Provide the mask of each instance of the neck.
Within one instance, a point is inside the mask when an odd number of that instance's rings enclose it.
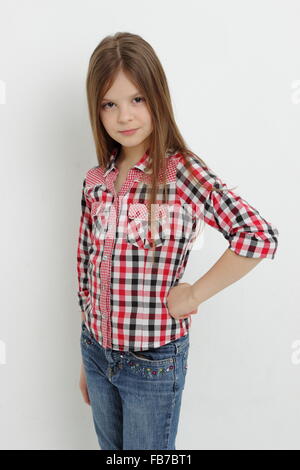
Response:
[[[119,152],[119,155],[117,156],[116,163],[117,167],[122,166],[122,168],[130,168],[136,164],[139,161],[146,151],[146,149],[145,148],[133,149],[129,148],[125,149],[122,147]]]

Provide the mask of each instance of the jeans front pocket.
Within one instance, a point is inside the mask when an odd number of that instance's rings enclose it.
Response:
[[[172,349],[163,353],[158,350],[161,348],[157,348],[157,351],[149,350],[139,352],[139,351],[129,352],[129,356],[127,360],[128,366],[131,372],[135,375],[148,380],[167,380],[172,382],[174,381],[175,367],[175,352],[172,353]]]
[[[130,355],[131,355],[136,359],[140,361],[146,362],[154,364],[171,364],[173,363],[174,355],[174,351],[173,353],[169,351],[167,352],[163,352],[152,350],[146,350],[148,351],[144,351],[138,352],[134,351],[134,352],[130,351]],[[156,348],[159,349],[161,348]]]
[[[147,350],[135,351],[128,352],[137,360],[154,364],[154,363],[159,364],[172,364],[175,356],[176,356],[176,348],[172,341],[156,348],[151,348]]]

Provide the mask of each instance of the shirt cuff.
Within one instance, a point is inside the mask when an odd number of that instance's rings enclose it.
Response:
[[[272,234],[264,232],[242,232],[235,236],[230,240],[230,244],[229,248],[237,254],[242,256],[254,258],[265,258],[274,259],[278,246],[278,239],[279,231],[273,227]]]

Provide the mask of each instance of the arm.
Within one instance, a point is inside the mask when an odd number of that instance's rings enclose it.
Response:
[[[192,295],[196,304],[199,305],[226,287],[236,282],[256,266],[263,258],[252,258],[238,255],[228,248],[218,260],[201,278],[192,285]]]
[[[78,286],[78,300],[81,311],[82,320],[85,320],[85,310],[89,297],[88,262],[89,264],[89,249],[91,245],[91,238],[92,224],[90,203],[85,194],[86,180],[84,177],[82,190],[81,205],[81,214],[79,228],[79,232],[77,250],[77,264]]]
[[[217,176],[213,170],[201,164],[196,158],[192,157],[192,178],[181,159],[177,168],[177,192],[183,204],[188,204],[196,214],[196,220],[201,221],[219,231],[227,241],[229,246],[224,253],[208,272],[192,285],[185,283],[178,284],[170,289],[167,302],[170,313],[175,318],[186,318],[186,313],[197,313],[197,306],[221,290],[239,279],[256,266],[258,262],[265,258],[274,259],[278,244],[279,230],[263,217],[258,211],[239,195],[228,188],[226,184]]]

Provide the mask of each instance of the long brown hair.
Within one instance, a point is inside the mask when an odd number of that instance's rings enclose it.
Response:
[[[150,157],[150,162],[148,170],[152,173],[150,197],[146,204],[150,207],[151,241],[151,247],[154,248],[152,222],[153,210],[157,194],[159,176],[163,186],[163,199],[166,203],[166,152],[171,150],[184,156],[184,165],[188,170],[191,178],[195,179],[191,169],[191,162],[185,157],[192,155],[204,166],[208,168],[204,160],[191,151],[186,144],[175,122],[167,79],[159,59],[150,44],[139,35],[126,32],[117,32],[116,34],[107,36],[97,45],[90,58],[86,82],[86,86],[89,114],[99,166],[105,168],[108,162],[109,157],[114,148],[121,145],[110,137],[103,126],[100,117],[101,102],[105,94],[111,86],[118,72],[122,70],[138,88],[145,98],[147,106],[152,118],[153,131],[150,136],[150,144],[147,151]],[[213,186],[210,190],[221,191],[225,189]],[[196,180],[197,185],[201,183]]]

